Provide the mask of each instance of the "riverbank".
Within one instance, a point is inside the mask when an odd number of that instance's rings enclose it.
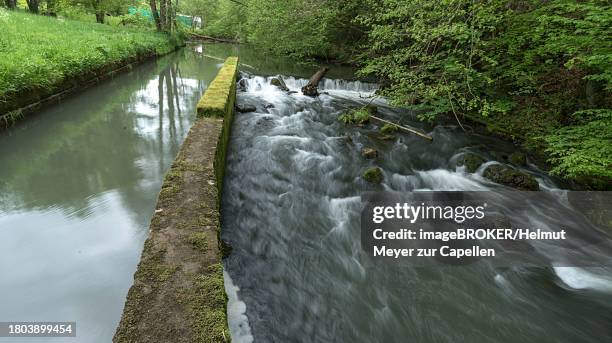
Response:
[[[183,44],[181,37],[148,31],[114,27],[106,25],[62,19],[0,9],[0,29],[3,33],[0,39],[0,128],[9,126],[30,112],[47,104],[110,77],[123,70],[130,69],[132,65],[152,57],[166,54],[175,50]]]
[[[227,145],[232,123],[236,88],[237,58],[228,58],[215,79],[210,85],[197,106],[198,118],[191,129],[162,186],[154,215],[151,221],[149,235],[145,243],[138,269],[134,276],[134,283],[128,294],[122,318],[113,341],[118,342],[141,342],[162,341],[185,342],[225,342],[230,340],[226,313],[227,299],[223,281],[222,252],[220,248],[220,219],[219,206]]]

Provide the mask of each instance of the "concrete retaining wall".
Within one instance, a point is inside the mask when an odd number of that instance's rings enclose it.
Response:
[[[209,86],[197,107],[198,116],[164,181],[150,226],[149,236],[145,243],[140,263],[134,277],[134,283],[128,294],[122,318],[112,342],[227,342],[231,340],[228,329],[226,311],[227,301],[223,281],[220,245],[220,213],[219,208],[226,153],[234,112],[238,58],[229,57],[215,79]]]

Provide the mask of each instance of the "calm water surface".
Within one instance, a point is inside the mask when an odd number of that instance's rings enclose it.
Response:
[[[148,63],[40,112],[0,135],[0,321],[77,321],[77,337],[69,342],[110,342],[121,315],[126,294],[131,284],[164,174],[173,160],[195,117],[195,104],[220,67],[220,61],[197,54],[192,47]],[[40,343],[46,339],[31,339]]]

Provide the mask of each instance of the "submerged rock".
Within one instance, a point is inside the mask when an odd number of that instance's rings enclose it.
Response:
[[[492,151],[491,154],[495,160],[499,161],[500,162],[508,162],[508,156],[506,153],[497,151]]]
[[[256,111],[256,106],[255,106],[251,104],[237,104],[236,106],[236,110],[241,113],[249,112],[253,112]]]
[[[278,76],[271,79],[270,82],[273,85],[284,91],[289,91],[289,89],[286,85],[284,81],[281,76]]]
[[[483,174],[484,177],[494,182],[522,190],[539,190],[539,186],[534,177],[524,172],[502,165],[495,164],[486,168]]]
[[[514,152],[508,156],[508,161],[513,164],[519,166],[525,166],[526,164],[526,155],[521,152],[518,151]]]
[[[377,157],[378,157],[378,152],[376,149],[370,148],[364,148],[362,151],[362,156],[368,159],[373,159]]]
[[[237,84],[237,89],[242,92],[245,92],[247,88],[247,83],[246,79],[242,78],[244,79],[240,79]]]
[[[486,160],[480,156],[472,153],[467,153],[458,159],[457,164],[459,166],[465,166],[467,171],[470,173],[474,173],[478,168],[481,165],[486,162]]]
[[[273,104],[267,104],[263,107],[266,109],[275,108],[275,105]]]
[[[371,167],[366,170],[363,175],[363,178],[367,181],[371,183],[375,183],[380,184],[383,180],[383,175],[382,170],[378,167]]]

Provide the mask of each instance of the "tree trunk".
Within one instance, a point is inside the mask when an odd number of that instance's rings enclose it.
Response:
[[[39,11],[39,0],[26,0],[28,6],[29,12],[37,14]]]
[[[12,10],[16,8],[16,0],[5,0],[5,4],[8,9]]]
[[[160,0],[160,8],[159,10],[160,24],[162,31],[166,31],[167,29],[167,22],[166,24],[167,14],[166,1],[164,0]]]
[[[45,13],[46,15],[56,17],[56,0],[46,0],[46,11]]]
[[[170,0],[166,0],[167,2],[166,6],[167,8],[167,12],[166,10],[167,16],[166,20],[167,26],[167,30],[168,32],[172,32],[173,26],[173,10],[172,1]]]
[[[303,94],[309,96],[316,96],[319,94],[318,91],[318,84],[321,78],[323,78],[329,69],[327,67],[323,67],[317,71],[309,80],[308,84],[301,89]]]
[[[95,14],[96,18],[96,22],[102,24],[104,24],[105,14],[104,12],[96,12]]]
[[[157,31],[161,31],[162,29],[161,25],[160,20],[159,14],[157,10],[156,0],[149,0],[149,4],[151,9],[152,14],[155,24]]]

